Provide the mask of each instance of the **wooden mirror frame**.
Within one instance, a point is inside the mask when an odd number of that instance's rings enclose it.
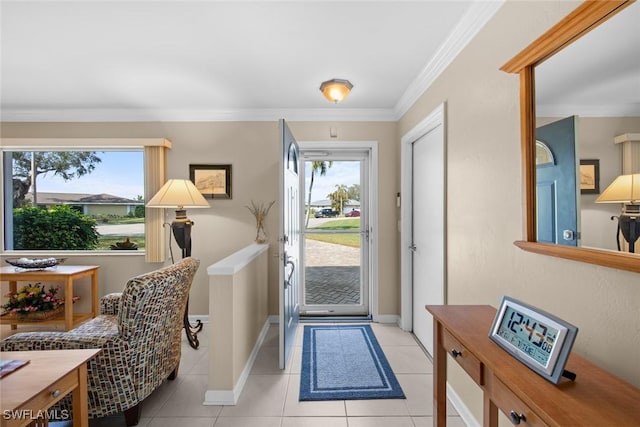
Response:
[[[520,74],[520,96],[521,140],[524,201],[525,205],[524,232],[524,240],[514,242],[515,245],[526,251],[640,273],[640,256],[635,254],[590,248],[575,247],[544,243],[537,243],[536,238],[536,205],[535,130],[536,124],[535,101],[535,66],[556,53],[572,42],[607,20],[634,2],[636,0],[610,0],[606,1],[586,1],[499,69],[506,72]]]

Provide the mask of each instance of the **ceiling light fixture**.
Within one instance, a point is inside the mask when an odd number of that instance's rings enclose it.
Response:
[[[341,79],[332,79],[322,83],[320,87],[320,91],[322,92],[326,99],[333,103],[337,103],[343,100],[350,92],[353,87],[352,83],[347,80]]]

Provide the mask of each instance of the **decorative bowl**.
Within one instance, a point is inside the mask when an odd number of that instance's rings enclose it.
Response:
[[[4,259],[7,263],[15,267],[23,269],[44,269],[56,266],[65,260],[64,259],[50,258],[28,258],[25,257],[21,258]]]

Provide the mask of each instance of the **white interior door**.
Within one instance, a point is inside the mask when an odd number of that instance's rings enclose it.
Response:
[[[427,304],[445,304],[445,171],[443,123],[440,123],[412,143],[412,243],[410,249],[412,253],[413,323],[413,332],[432,357],[433,355],[433,317],[424,309]]]
[[[290,358],[299,321],[299,306],[298,301],[300,281],[301,240],[300,223],[300,181],[299,176],[300,164],[299,147],[283,118],[279,122],[281,141],[281,150],[280,199],[281,213],[279,247],[279,254],[280,258],[279,269],[280,296],[279,307],[279,368],[284,370]]]

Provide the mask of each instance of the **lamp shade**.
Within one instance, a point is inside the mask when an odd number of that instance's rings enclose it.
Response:
[[[152,208],[177,208],[181,209],[188,208],[206,208],[210,205],[190,180],[172,179],[167,181],[145,206]]]
[[[640,201],[640,174],[630,174],[628,175],[620,175],[606,188],[596,200],[596,203],[621,203],[634,204]]]
[[[353,86],[348,80],[338,79],[334,79],[323,82],[320,87],[320,91],[322,92],[326,99],[333,103],[337,103],[345,99],[350,92]]]

